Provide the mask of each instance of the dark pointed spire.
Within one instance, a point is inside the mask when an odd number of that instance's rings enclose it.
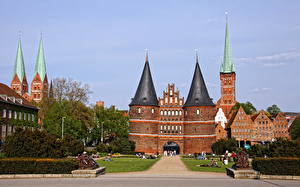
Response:
[[[214,106],[214,104],[209,96],[205,82],[202,75],[198,61],[198,55],[196,52],[196,65],[194,73],[193,78],[188,96],[186,101],[184,105],[184,107],[197,106]]]
[[[53,98],[54,96],[53,90],[53,86],[52,79],[50,84],[49,91],[49,98]]]
[[[156,93],[153,82],[150,69],[148,58],[148,51],[146,54],[146,58],[144,67],[142,75],[137,89],[136,93],[129,106],[139,105],[144,106],[158,106],[158,102],[157,98]]]

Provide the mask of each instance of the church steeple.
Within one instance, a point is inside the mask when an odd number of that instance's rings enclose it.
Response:
[[[39,43],[38,53],[36,62],[35,67],[34,77],[35,76],[37,75],[35,74],[39,74],[40,77],[43,82],[44,82],[45,77],[47,76],[46,71],[46,66],[44,54],[43,43],[42,38],[41,36]]]
[[[229,36],[228,23],[228,15],[226,11],[226,24],[225,37],[225,41],[224,52],[223,61],[220,68],[220,73],[232,73],[236,71],[235,68],[234,64],[233,64],[231,56],[231,52]]]
[[[37,59],[36,60],[34,76],[31,86],[31,95],[32,99],[36,102],[40,102],[41,101],[43,97],[48,97],[48,86],[49,88],[46,70],[46,67],[44,53],[42,35],[39,42],[39,43]]]
[[[158,102],[156,93],[153,82],[150,69],[148,56],[148,52],[146,52],[146,56],[145,63],[142,75],[137,89],[136,93],[129,106],[134,106],[138,105],[145,106],[158,106]]]
[[[28,85],[26,77],[24,60],[23,55],[21,40],[19,37],[17,52],[14,68],[13,77],[11,84],[12,89],[14,89],[18,94],[22,95],[27,92],[28,92]]]
[[[214,104],[209,96],[206,85],[201,72],[198,60],[198,55],[196,52],[196,64],[192,82],[191,85],[187,99],[184,105],[184,107],[197,106],[214,106]]]

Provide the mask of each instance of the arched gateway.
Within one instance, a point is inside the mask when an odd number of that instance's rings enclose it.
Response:
[[[178,154],[180,153],[180,148],[178,144],[172,141],[170,141],[166,143],[163,147],[163,151],[174,151],[175,149],[177,155]]]

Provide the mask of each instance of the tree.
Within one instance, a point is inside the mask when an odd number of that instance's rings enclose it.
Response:
[[[52,84],[52,89],[51,97],[46,98],[41,102],[40,107],[40,112],[43,120],[43,124],[46,130],[51,133],[55,135],[60,137],[62,132],[62,120],[64,117],[64,133],[69,134],[77,139],[85,139],[88,133],[88,129],[92,126],[93,121],[92,119],[93,117],[91,108],[87,107],[86,104],[88,101],[88,97],[90,93],[89,86],[73,80],[64,78],[55,78]]]
[[[276,105],[274,103],[273,105],[267,108],[267,112],[272,115],[272,116],[277,114],[281,112],[280,108]]]
[[[120,138],[124,137],[128,138],[128,117],[124,116],[123,113],[118,110],[114,107],[105,108],[103,107],[96,106],[93,108],[95,116],[93,127],[91,129],[91,140],[93,141],[100,142],[101,140],[101,135],[103,138],[104,143],[109,143],[113,141],[116,137]]]
[[[88,96],[91,92],[88,84],[83,84],[80,82],[75,81],[69,78],[70,79],[62,78],[57,78],[53,80],[53,96],[57,101],[62,102],[63,100],[67,100],[71,102],[75,102],[86,103],[88,102]]]
[[[213,152],[219,155],[223,154],[228,150],[229,152],[236,151],[238,147],[238,143],[235,138],[231,138],[227,139],[221,139],[212,144],[211,149],[212,147]]]
[[[300,116],[297,116],[295,120],[293,122],[291,126],[290,133],[291,137],[293,140],[300,139]]]
[[[234,110],[238,110],[240,107],[241,106],[242,106],[246,114],[250,115],[256,113],[257,111],[256,109],[251,102],[247,101],[249,102],[243,103],[239,103],[238,101],[232,109]]]

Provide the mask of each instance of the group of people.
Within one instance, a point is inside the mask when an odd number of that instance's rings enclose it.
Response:
[[[175,156],[176,156],[176,150],[164,150],[164,156],[172,156],[170,157]]]

